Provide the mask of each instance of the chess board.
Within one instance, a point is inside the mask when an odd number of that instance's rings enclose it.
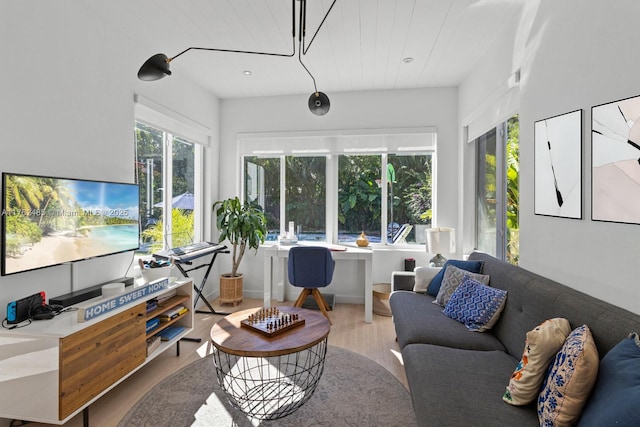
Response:
[[[250,315],[245,319],[241,321],[241,326],[250,329],[268,337],[276,336],[294,328],[304,325],[305,319],[295,314],[281,312],[277,307],[272,308],[263,308]]]

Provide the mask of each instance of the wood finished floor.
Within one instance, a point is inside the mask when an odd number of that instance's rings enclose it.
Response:
[[[167,376],[193,361],[211,354],[211,346],[209,336],[210,329],[222,316],[206,314],[196,314],[194,331],[188,337],[203,339],[201,343],[183,341],[180,345],[180,356],[176,358],[176,353],[172,348],[166,351],[90,406],[89,419],[91,427],[115,427],[133,405],[156,384]],[[330,345],[341,347],[358,353],[380,364],[396,377],[407,388],[407,382],[391,318],[374,314],[372,323],[368,324],[364,322],[364,305],[358,305],[337,303],[330,316],[333,323],[328,341]],[[231,312],[262,306],[262,300],[254,299],[246,299],[235,307],[231,305],[220,305],[215,301],[211,302],[217,312]],[[82,414],[79,414],[64,425],[68,427],[82,427]],[[31,423],[30,426],[50,426],[50,424]],[[293,303],[286,302],[285,306]]]

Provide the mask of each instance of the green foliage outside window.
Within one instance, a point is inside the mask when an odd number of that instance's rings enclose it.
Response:
[[[193,243],[194,212],[190,210],[172,209],[172,246],[177,247],[184,246]],[[164,224],[161,218],[153,225],[145,229],[142,233],[143,241],[150,243],[149,253],[154,253],[163,250],[164,232]]]
[[[364,231],[370,235],[375,233],[379,234],[381,213],[381,193],[378,183],[380,177],[381,161],[380,156],[340,156],[338,170],[338,219],[341,229],[346,232],[357,233]]]
[[[519,257],[519,125],[518,116],[516,115],[508,120],[506,124],[505,170],[505,181],[506,195],[497,194],[496,170],[497,172],[496,147],[497,140],[495,128],[488,132],[481,138],[485,145],[484,151],[479,152],[483,157],[478,165],[481,169],[478,174],[479,179],[478,183],[479,223],[479,235],[488,237],[487,241],[479,242],[480,248],[487,251],[495,250],[496,238],[495,232],[499,229],[506,228],[506,248],[505,259],[512,264],[517,264]],[[497,224],[497,206],[503,206],[496,202],[505,197],[505,211],[506,217],[505,224]]]
[[[136,123],[135,133],[137,142],[136,153],[136,167],[137,181],[140,185],[140,221],[143,227],[154,222],[152,220],[159,219],[162,208],[154,208],[154,204],[162,201],[162,194],[159,189],[163,188],[162,177],[163,132],[150,126],[145,125],[141,123]],[[148,206],[147,199],[153,202]]]
[[[259,205],[262,199],[264,206],[262,206],[266,220],[269,235],[277,236],[280,232],[280,158],[263,158],[248,156],[244,158],[245,170],[245,199],[253,204]],[[256,176],[250,176],[248,172],[250,165],[255,165],[256,170],[260,169],[260,173],[256,172]],[[254,185],[256,194],[250,194],[250,189],[253,190]],[[252,184],[251,180],[257,180]]]
[[[367,234],[379,235],[381,215],[381,156],[341,156],[339,160],[338,202],[339,206],[338,220],[345,232],[352,233],[364,230],[370,230]],[[392,155],[388,155],[388,221],[399,224],[430,224],[432,212],[432,164],[430,155]]]
[[[382,155],[340,155],[338,159],[338,179],[337,188],[339,233],[349,235],[358,234],[364,230],[368,236],[380,236],[380,232],[387,224],[381,224],[382,195],[381,182]],[[286,196],[285,221],[294,221],[304,234],[309,233],[320,235],[325,234],[326,166],[326,157],[284,156],[286,180],[284,187]],[[389,222],[417,224],[430,224],[432,210],[432,156],[427,154],[411,155],[391,155],[387,159],[394,170],[395,179],[388,183],[388,203],[393,203],[393,219],[388,215]],[[245,197],[249,202],[264,204],[264,210],[270,234],[280,234],[280,157],[266,158],[248,156],[244,158],[245,170]]]
[[[429,224],[432,217],[432,164],[430,156],[411,156],[404,161],[407,163],[401,166],[399,179],[400,187],[404,189],[403,197],[405,202],[407,217],[407,222],[411,224]],[[401,179],[407,183],[404,186]]]
[[[325,234],[326,212],[326,157],[309,157],[287,156],[285,160],[285,172],[286,176],[285,189],[286,204],[285,209],[285,221],[294,221],[303,233]]]
[[[158,219],[163,209],[154,205],[163,201],[163,132],[150,126],[137,122],[135,131],[137,144],[136,167],[137,181],[140,185],[140,221],[143,226],[150,223],[150,219]],[[172,192],[174,197],[187,192],[193,193],[194,166],[193,162],[194,152],[194,144],[182,141],[178,138],[174,138],[172,145],[173,172],[172,181]],[[152,192],[150,200],[152,201],[151,206],[147,206],[147,198],[148,192]]]
[[[432,156],[423,154],[409,155],[401,155],[389,154],[388,163],[394,167],[395,180],[389,183],[389,196],[393,198],[388,207],[388,220],[390,224],[430,225],[432,216]],[[407,239],[410,242],[419,240],[418,234],[418,227],[414,227]]]
[[[170,185],[173,197],[186,193],[194,193],[195,165],[195,144],[175,136],[169,138],[170,134],[152,126],[136,121],[135,131],[136,143],[136,181],[139,185],[140,191],[140,208],[139,212],[142,231],[141,251],[151,253],[163,250],[163,242],[169,242],[163,234],[164,225],[162,204],[165,193],[165,185]],[[177,247],[192,243],[194,238],[194,214],[188,210],[172,209],[171,247]],[[171,149],[172,177],[164,177],[164,146],[167,141]]]
[[[519,256],[519,121],[517,115],[508,120],[507,125],[507,145],[506,149],[507,157],[506,177],[507,181],[507,210],[506,214],[507,240],[507,252],[506,256],[508,261],[513,264],[518,264]]]

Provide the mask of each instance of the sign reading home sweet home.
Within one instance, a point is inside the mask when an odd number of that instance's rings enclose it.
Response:
[[[168,286],[169,281],[167,277],[149,283],[141,287],[137,287],[120,295],[116,295],[110,298],[94,302],[84,307],[78,308],[78,313],[77,318],[78,322],[84,322],[139,300],[145,299],[152,294],[165,290]]]

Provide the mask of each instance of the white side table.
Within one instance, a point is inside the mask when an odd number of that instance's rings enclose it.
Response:
[[[413,290],[413,284],[415,281],[415,272],[411,271],[393,271],[391,275],[391,287],[392,292],[396,290]],[[407,284],[410,282],[411,284],[410,288],[407,288]]]

